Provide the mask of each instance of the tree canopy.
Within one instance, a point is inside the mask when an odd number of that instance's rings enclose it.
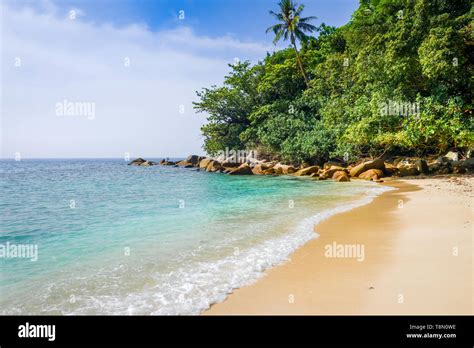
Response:
[[[229,65],[230,71],[221,87],[213,86],[199,91],[195,109],[208,115],[208,122],[202,129],[205,138],[204,149],[211,155],[226,148],[238,149],[251,148],[288,162],[322,162],[332,159],[354,160],[361,157],[389,154],[408,154],[423,155],[455,149],[463,152],[474,145],[474,124],[472,114],[472,83],[473,69],[472,6],[469,0],[448,1],[440,0],[363,0],[348,24],[338,28],[322,25],[317,28],[318,37],[309,37],[303,41],[299,52],[292,47],[269,54],[255,65],[246,62]],[[297,59],[301,59],[309,85],[299,70]]]

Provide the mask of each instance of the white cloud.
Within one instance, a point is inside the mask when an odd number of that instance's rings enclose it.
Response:
[[[205,117],[194,113],[191,101],[196,100],[195,91],[213,84],[220,84],[234,58],[256,60],[264,55],[271,47],[251,42],[242,42],[230,36],[215,38],[198,36],[189,27],[179,27],[165,31],[153,32],[141,24],[118,28],[108,24],[93,24],[84,20],[87,16],[78,9],[75,20],[70,20],[48,1],[43,1],[37,9],[2,6],[2,115],[2,157],[12,157],[16,151],[26,157],[122,157],[124,152],[130,152],[131,156],[177,156],[201,152],[200,126],[204,123]],[[55,104],[64,100],[95,103],[95,119],[55,115]],[[22,62],[19,67],[14,66],[19,58]],[[184,114],[180,114],[180,105],[184,105]]]

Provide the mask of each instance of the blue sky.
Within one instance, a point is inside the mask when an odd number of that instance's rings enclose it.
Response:
[[[256,62],[275,48],[272,44],[272,35],[265,35],[265,29],[274,23],[268,11],[277,7],[275,0],[78,0],[48,0],[28,1],[9,0],[1,2],[2,16],[2,78],[1,157],[12,158],[19,152],[22,158],[121,157],[128,153],[132,157],[181,157],[192,153],[203,154],[200,128],[206,121],[206,115],[195,113],[191,103],[196,100],[196,91],[202,88],[220,84],[235,58]],[[339,26],[348,22],[358,3],[351,0],[306,0],[305,15],[317,15],[316,25],[322,23]],[[64,114],[57,112],[57,105],[88,103],[94,111],[93,117],[76,112]],[[179,20],[178,14],[180,10],[184,10],[185,20]],[[71,8],[77,13],[73,19],[69,18]]]
[[[61,0],[54,3],[65,12],[71,8],[78,8],[83,10],[88,20],[98,22],[109,22],[120,26],[132,23],[144,23],[153,31],[162,30],[184,24],[192,27],[198,35],[217,36],[229,34],[238,36],[242,40],[268,40],[264,30],[273,23],[273,19],[268,13],[270,9],[277,10],[277,0]],[[340,26],[345,24],[358,6],[358,0],[307,0],[299,3],[305,3],[305,14],[318,17],[317,24],[324,22],[329,25]],[[185,21],[179,21],[178,14],[180,10],[185,11]],[[23,1],[17,1],[20,5]]]

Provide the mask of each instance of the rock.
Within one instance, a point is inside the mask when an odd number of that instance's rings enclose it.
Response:
[[[191,165],[192,168],[193,164],[189,162],[186,161],[188,160],[183,160],[176,163],[177,166],[183,166],[185,167]]]
[[[384,176],[384,172],[382,170],[378,169],[370,169],[362,173],[358,176],[360,179],[376,181],[378,180]]]
[[[206,168],[206,171],[211,172],[215,172],[221,170],[222,167],[220,163],[219,162],[214,160],[215,161],[210,161]]]
[[[348,175],[345,171],[336,171],[333,175],[333,177],[332,178],[338,182],[346,182],[350,181],[350,179]]]
[[[330,162],[326,162],[323,166],[323,170],[327,170],[334,166],[337,167],[345,167],[347,163],[335,161],[328,161]]]
[[[251,175],[253,174],[252,170],[249,165],[250,164],[245,163],[239,166],[240,167],[235,168],[228,173],[228,175]]]
[[[270,167],[272,168],[269,168],[263,171],[263,175],[272,175],[276,174],[274,167]]]
[[[318,181],[322,180],[326,180],[327,178],[317,175],[312,179]]]
[[[385,165],[385,169],[384,170],[385,174],[390,175],[395,175],[397,174],[399,170],[398,169],[395,165],[385,162],[384,165]]]
[[[142,158],[138,158],[128,163],[128,165],[131,165],[138,166],[147,161]]]
[[[319,166],[309,166],[311,167],[304,168],[299,170],[294,173],[295,176],[305,176],[310,175],[314,173],[317,173],[319,170],[320,169]]]
[[[474,157],[473,159],[472,157],[460,162],[459,167],[470,171],[474,171]]]
[[[360,175],[362,173],[370,169],[376,169],[383,170],[385,169],[385,165],[383,160],[381,159],[376,159],[372,161],[367,161],[360,164],[354,167],[350,170],[350,176],[352,177],[356,177]]]
[[[263,175],[265,171],[265,170],[269,169],[269,166],[267,164],[261,163],[260,164],[256,164],[252,169],[253,174],[258,175]]]
[[[199,168],[202,169],[206,169],[209,164],[212,160],[211,158],[206,158],[202,159],[199,163]]]
[[[200,161],[203,157],[196,155],[191,155],[186,158],[185,162],[192,164],[193,166],[197,166],[198,165]]]
[[[145,161],[141,163],[140,166],[152,166],[153,164],[153,162],[149,161]]]
[[[223,163],[222,161],[222,166],[224,167],[235,168],[241,165],[241,163],[228,161],[224,161]]]
[[[415,167],[418,171],[420,173],[425,174],[429,174],[429,168],[427,162],[423,159],[419,159],[414,163]]]
[[[278,163],[273,167],[274,169],[276,174],[281,174],[279,175],[286,174],[291,174],[296,172],[298,170],[294,167],[289,165],[285,165],[280,163]]]
[[[463,174],[467,172],[467,169],[460,166],[461,162],[453,162],[453,166],[452,169],[454,174]]]
[[[418,170],[415,166],[416,165],[402,165],[398,167],[399,173],[398,171],[398,176],[404,177],[407,176],[414,176],[419,174],[420,173]]]
[[[444,157],[440,157],[434,162],[429,164],[429,170],[431,173],[438,174],[448,174],[452,173],[452,165],[450,160]]]
[[[340,166],[338,166],[332,165],[332,166],[321,172],[320,176],[326,178],[332,178],[333,174],[337,171],[346,171],[346,169]]]
[[[443,157],[447,158],[452,161],[459,161],[459,154],[460,153],[451,151],[449,152],[445,155]]]
[[[163,159],[160,163],[161,165],[168,166],[172,166],[176,165],[176,163],[172,161],[163,161]]]

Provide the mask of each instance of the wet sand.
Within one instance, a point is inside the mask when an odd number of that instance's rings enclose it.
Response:
[[[332,217],[314,227],[321,236],[309,242],[292,254],[289,261],[268,270],[263,278],[248,286],[235,290],[224,302],[213,305],[204,315],[261,314],[311,315],[364,314],[473,314],[473,266],[472,262],[473,238],[474,176],[397,180],[391,180],[382,184],[397,188],[378,196],[369,204]],[[334,247],[347,251],[338,255],[344,257],[330,257],[329,251]],[[363,256],[351,254],[350,251],[361,250],[363,246]]]

